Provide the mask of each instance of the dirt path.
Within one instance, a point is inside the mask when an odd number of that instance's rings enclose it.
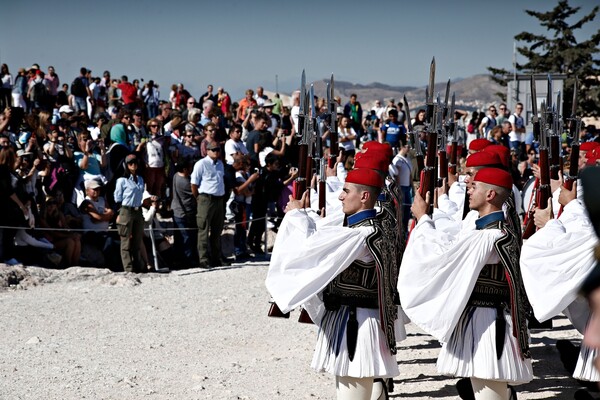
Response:
[[[22,282],[0,293],[0,322],[3,332],[0,344],[0,399],[265,399],[333,399],[335,395],[333,377],[313,372],[309,367],[315,338],[315,326],[296,323],[297,313],[289,320],[266,318],[268,295],[264,286],[267,263],[239,264],[216,270],[190,270],[161,275],[133,275],[100,270],[73,268],[63,271],[51,271],[34,268],[20,269],[0,267],[0,278],[10,272],[14,275],[12,283]],[[437,375],[434,367],[440,344],[410,324],[408,340],[399,344],[398,361],[401,369],[392,398],[428,399],[458,399],[454,386],[456,380]],[[566,319],[560,318],[554,321],[558,327],[551,331],[535,332],[532,342],[536,380],[519,388],[519,399],[571,399],[578,386],[574,380],[565,376],[554,343],[559,338],[579,338]]]

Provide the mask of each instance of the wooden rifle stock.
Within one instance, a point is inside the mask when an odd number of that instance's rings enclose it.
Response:
[[[294,199],[299,200],[301,199],[303,193],[306,191],[307,185],[305,175],[306,177],[306,164],[308,149],[308,144],[300,144],[299,147],[298,175],[293,184],[293,195]]]
[[[577,180],[578,176],[579,165],[580,151],[580,147],[579,143],[573,143],[571,147],[571,151],[569,171],[569,176],[565,180],[563,185],[567,190],[572,190],[573,182]]]
[[[437,186],[437,187],[441,187],[445,178],[446,182],[447,182],[448,176],[448,166],[449,166],[447,153],[445,149],[441,150],[440,150],[438,154],[439,158],[439,180]]]
[[[421,172],[419,191],[420,194],[425,200],[426,194],[428,191],[430,194],[428,214],[431,215],[433,212],[433,203],[436,179],[435,172],[437,164],[437,132],[433,131],[428,133],[428,143],[426,159],[426,165]]]
[[[551,197],[550,176],[549,154],[547,149],[540,149],[540,185],[537,192],[536,197],[536,201],[537,207],[544,209],[548,207],[548,201]]]
[[[325,194],[326,188],[326,182],[324,181],[319,181],[318,190],[319,191],[318,196],[319,211],[323,211],[323,213],[322,217],[325,217],[326,197],[326,192]]]
[[[547,148],[541,148],[539,152],[540,180],[536,181],[535,201],[535,205],[537,208],[544,209],[548,207],[548,202],[551,197],[550,176],[549,156]],[[523,232],[523,239],[527,239],[533,235],[536,231],[536,227],[534,223],[534,208],[528,211],[527,220]]]
[[[448,167],[449,174],[456,175],[457,171],[458,148],[458,144],[456,141],[452,141],[451,146],[450,153],[450,157]]]

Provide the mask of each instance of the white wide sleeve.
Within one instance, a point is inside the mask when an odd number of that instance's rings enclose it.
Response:
[[[372,233],[372,228],[367,227],[355,228],[350,228],[337,225],[339,219],[336,215],[331,219],[326,218],[317,223],[303,210],[292,210],[285,215],[277,235],[266,280],[266,287],[281,310],[287,312],[300,305],[317,295],[340,273],[355,260],[371,256],[365,244],[367,236]]]
[[[413,323],[442,342],[447,341],[452,333],[459,318],[467,303],[479,274],[485,264],[496,262],[498,258],[493,246],[496,239],[502,234],[497,229],[479,230],[464,230],[453,236],[435,229],[431,220],[426,216],[421,219],[412,233],[405,250],[399,276],[398,287],[402,308]]]
[[[525,289],[537,319],[542,322],[560,313],[576,299],[578,290],[584,280],[595,265],[594,250],[597,240],[595,233],[583,206],[576,200],[570,202],[564,209],[561,217],[550,221],[523,244],[520,262]]]

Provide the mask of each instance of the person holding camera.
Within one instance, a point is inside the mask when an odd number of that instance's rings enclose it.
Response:
[[[75,199],[75,204],[80,205],[85,196],[84,182],[94,179],[104,183],[106,180],[101,170],[106,166],[107,162],[106,152],[103,140],[94,141],[88,132],[80,132],[77,138],[78,149],[74,154],[74,159],[79,169],[79,175],[76,182],[74,195]]]
[[[71,185],[71,184],[68,180],[67,171],[63,165],[69,164],[73,157],[73,152],[70,146],[66,146],[66,138],[64,130],[55,125],[50,127],[50,133],[48,137],[48,141],[43,145],[43,152],[48,161],[50,170],[48,174],[50,178],[47,185],[49,190],[60,189],[63,193],[67,193]]]

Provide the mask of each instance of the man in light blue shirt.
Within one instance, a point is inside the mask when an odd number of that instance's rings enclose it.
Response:
[[[195,163],[191,176],[191,185],[192,193],[197,200],[198,252],[199,258],[199,267],[204,268],[215,267],[230,264],[222,259],[220,238],[224,223],[224,196],[225,192],[224,179],[224,166],[221,160],[221,149],[219,144],[213,142],[207,146],[208,155]]]

